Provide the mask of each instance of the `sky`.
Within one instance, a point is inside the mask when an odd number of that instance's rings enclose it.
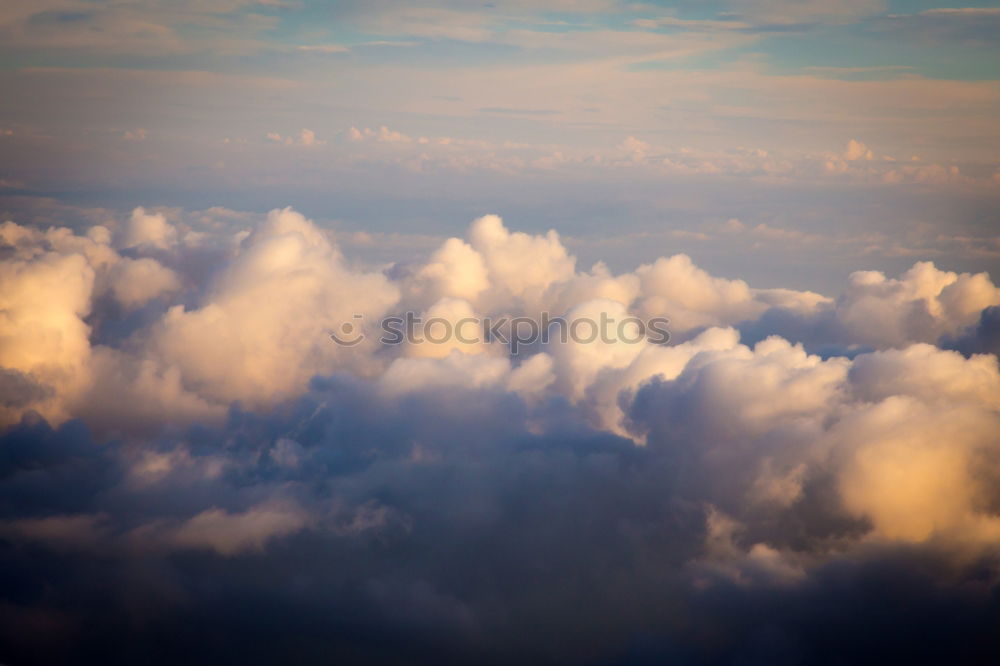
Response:
[[[1000,4],[983,2],[843,0],[309,2],[292,0],[8,0],[0,8],[0,664],[339,663],[630,664],[996,663],[1000,600]],[[517,348],[498,338],[387,341],[377,335],[387,318],[411,315],[453,331],[488,320],[667,323],[670,339],[531,339]]]
[[[954,269],[986,270],[995,259],[998,156],[998,7],[973,3],[756,1],[640,4],[609,2],[441,3],[179,2],[11,2],[0,13],[2,40],[0,210],[25,221],[63,222],[45,214],[45,202],[124,213],[139,205],[201,210],[216,206],[259,213],[291,204],[336,231],[407,235],[417,245],[460,233],[473,217],[501,213],[527,231],[557,228],[587,262],[605,261],[621,270],[669,251],[688,252],[719,273],[776,287],[788,280],[832,294],[844,273],[859,269],[904,270],[910,257],[939,258]],[[712,229],[734,218],[761,232],[720,239]],[[786,238],[767,237],[772,226]]]

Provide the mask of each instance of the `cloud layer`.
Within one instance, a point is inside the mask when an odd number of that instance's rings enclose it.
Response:
[[[510,230],[495,214],[475,219],[465,238],[450,238],[419,260],[367,266],[342,253],[338,239],[291,208],[274,210],[258,223],[217,209],[196,219],[141,208],[80,233],[3,223],[0,306],[0,563],[6,594],[0,605],[0,659],[14,663],[149,663],[341,659],[348,662],[717,663],[880,662],[908,658],[972,661],[996,650],[983,640],[1000,616],[996,601],[1000,511],[1000,375],[996,353],[1000,291],[987,274],[955,273],[921,261],[894,277],[871,271],[853,272],[838,295],[767,287],[710,274],[681,253],[617,274],[600,263],[583,270],[554,230],[538,236]],[[465,317],[670,318],[671,344],[549,341],[514,355],[501,342],[383,345],[371,334],[355,347],[338,347],[328,336],[340,326],[409,311],[455,323]],[[851,145],[844,160],[867,160],[865,147]]]

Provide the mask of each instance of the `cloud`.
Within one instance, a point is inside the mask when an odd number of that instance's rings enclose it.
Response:
[[[242,400],[261,405],[303,389],[320,367],[335,368],[335,350],[326,333],[358,313],[378,318],[397,298],[396,287],[376,273],[354,273],[344,266],[339,252],[318,228],[290,208],[270,212],[266,222],[244,241],[235,260],[220,274],[201,306],[191,309],[177,305],[168,310],[151,334],[152,354],[169,367],[179,368],[187,384],[194,386],[205,396],[222,401]]]
[[[184,2],[168,10],[154,2],[98,4],[76,0],[47,0],[4,10],[0,15],[0,30],[10,47],[22,49],[44,48],[73,49],[88,52],[119,54],[140,53],[162,55],[189,53],[207,47],[230,53],[244,53],[261,48],[263,42],[258,39],[258,34],[275,25],[275,19],[252,10],[257,3],[243,0],[225,0],[202,2]]]
[[[359,129],[355,127],[350,127],[347,133],[348,138],[352,141],[358,142],[372,140],[384,143],[409,143],[413,141],[412,138],[398,131],[391,130],[383,124],[376,130],[368,128]]]
[[[268,132],[265,137],[269,140],[291,146],[292,145],[306,147],[320,146],[326,144],[325,140],[318,139],[316,133],[310,129],[303,128],[296,136],[287,136],[283,137],[281,134],[274,132]]]
[[[64,662],[63,644],[111,662],[122,645],[143,656],[161,627],[185,627],[191,639],[171,652],[198,661],[344,654],[386,662],[463,662],[490,654],[498,663],[539,659],[631,663],[644,656],[690,662],[839,658],[852,663],[881,662],[869,649],[872,621],[894,653],[912,655],[912,624],[922,622],[923,651],[968,648],[990,655],[980,618],[997,612],[991,563],[999,546],[1000,361],[985,351],[1000,294],[988,275],[947,271],[922,261],[895,278],[867,270],[851,274],[837,297],[717,277],[681,253],[618,274],[599,263],[584,271],[556,233],[512,232],[496,214],[474,219],[464,238],[449,238],[418,260],[367,268],[344,256],[330,233],[289,207],[256,217],[219,209],[198,214],[143,209],[82,231],[3,224],[0,384],[5,428],[0,435],[0,570],[19,601],[0,604],[0,658]],[[485,316],[668,317],[672,342],[552,339],[512,354],[502,342],[387,345],[374,336],[380,317],[409,311],[450,322]],[[368,327],[369,337],[354,347],[335,346],[328,333],[349,320]],[[751,234],[755,227],[729,222],[720,233]],[[836,646],[824,642],[832,624],[839,631]],[[226,646],[216,653],[208,631]]]
[[[844,153],[844,158],[849,161],[853,161],[861,159],[869,160],[873,160],[873,153],[865,144],[853,139],[851,139],[848,143],[847,147]]]
[[[296,0],[40,0],[0,4],[3,106],[0,139],[0,663],[780,664],[997,663],[1000,610],[1000,293],[995,282],[998,88],[989,71],[998,32],[995,8],[918,8],[894,17],[880,0],[737,0],[652,5],[591,0],[302,3]],[[550,340],[511,347],[498,339],[392,345],[378,341],[382,317],[412,312],[442,328],[486,319],[564,317],[573,322],[669,320],[670,340]],[[855,67],[801,67],[801,45],[815,58],[848,58]],[[241,207],[183,210],[177,198]],[[335,344],[336,333],[365,335],[354,347]],[[35,196],[64,191],[76,206]]]
[[[176,230],[166,220],[165,216],[161,213],[147,213],[143,207],[137,207],[133,212],[126,227],[123,242],[125,248],[141,247],[148,247],[160,249],[165,249],[171,246],[176,240]]]
[[[889,278],[878,271],[858,271],[851,274],[847,286],[837,300],[818,303],[814,309],[795,313],[778,306],[760,315],[759,324],[748,323],[745,330],[757,332],[766,330],[817,344],[883,348],[917,342],[935,342],[943,336],[955,336],[975,325],[986,309],[992,307],[1000,298],[1000,294],[987,273],[957,273],[939,270],[930,262],[918,262],[898,278]]]
[[[819,23],[852,23],[861,18],[882,12],[885,8],[884,0],[836,0],[828,2],[817,0],[811,0],[804,2],[795,2],[787,0],[734,0],[729,3],[733,14],[759,25],[789,25]]]
[[[450,238],[432,255],[427,263],[421,267],[415,276],[416,288],[422,292],[429,291],[432,299],[447,296],[469,300],[477,298],[482,292],[490,287],[489,275],[483,256],[467,243],[457,238]]]
[[[381,348],[377,341],[379,316],[408,309],[455,327],[462,320],[540,315],[613,319],[666,317],[675,342],[702,341],[668,350],[647,344],[553,345],[540,375],[573,401],[586,405],[595,423],[624,435],[616,393],[635,389],[655,373],[644,366],[677,374],[700,344],[735,346],[726,333],[699,334],[713,327],[739,326],[753,341],[775,332],[810,348],[884,348],[960,335],[975,325],[982,312],[1000,302],[1000,292],[985,274],[956,274],[920,262],[896,280],[874,272],[855,272],[839,299],[788,289],[754,289],[743,281],[713,277],[684,254],[662,259],[616,276],[600,263],[588,272],[577,272],[575,260],[554,232],[541,236],[509,231],[497,215],[478,218],[469,229],[468,240],[448,239],[422,263],[395,267],[386,274],[350,268],[329,236],[292,209],[275,210],[251,233],[207,232],[173,226],[164,215],[137,208],[125,223],[120,242],[130,252],[153,252],[157,258],[121,256],[110,244],[114,236],[105,227],[93,227],[83,237],[59,228],[44,234],[9,222],[4,228],[6,241],[20,256],[3,267],[24,273],[7,309],[21,322],[37,320],[38,331],[25,337],[25,325],[10,329],[9,359],[4,363],[14,384],[38,385],[38,400],[26,402],[58,422],[76,409],[105,426],[157,424],[159,409],[167,419],[216,419],[233,400],[259,409],[302,394],[315,374],[347,370],[368,378],[391,368],[400,386],[420,386],[419,376],[459,377],[444,383],[460,383],[485,371],[488,385],[519,385],[522,396],[531,393],[508,363],[486,369],[510,351],[500,342],[481,339]],[[222,261],[200,284],[183,284],[175,267],[190,268],[203,247],[218,247]],[[360,316],[369,336],[354,350],[333,346],[326,334]],[[147,402],[130,417],[98,397],[105,391],[123,391]],[[129,325],[114,323],[123,313],[108,309],[104,295],[143,317]],[[47,283],[60,294],[37,304],[32,293]],[[91,321],[99,323],[100,338],[119,328],[107,344],[94,344]],[[461,356],[485,353],[483,360],[467,366]],[[396,356],[428,358],[423,364]]]
[[[991,484],[974,471],[976,459],[995,456],[997,415],[972,405],[951,405],[929,412],[915,400],[895,395],[848,418],[832,434],[851,442],[851,450],[840,480],[841,492],[847,509],[871,520],[874,534],[891,539],[921,542],[934,538],[953,539],[959,543],[974,546],[994,544],[1000,535],[1000,520],[989,511],[980,510],[981,503],[990,504],[995,500]]]
[[[658,144],[629,135],[612,148],[588,148],[535,141],[531,143],[460,138],[447,136],[416,136],[382,125],[376,128],[351,126],[342,133],[355,163],[393,164],[419,173],[485,171],[520,175],[542,171],[556,171],[568,177],[614,177],[615,172],[640,172],[654,178],[741,177],[763,182],[836,183],[876,184],[888,186],[917,183],[933,186],[972,186],[986,190],[994,185],[993,173],[985,173],[981,165],[954,160],[922,161],[916,156],[897,157],[876,154],[873,148],[856,139],[848,139],[842,150],[818,152],[800,149],[784,150],[739,147],[710,149]],[[291,145],[297,140],[269,132],[270,140]],[[550,112],[567,114],[570,110]]]
[[[967,354],[980,353],[992,354],[1000,356],[1000,306],[991,306],[982,310],[979,320],[954,336],[947,336],[940,341],[944,347],[957,349]]]
[[[333,44],[326,44],[324,45],[303,45],[296,47],[300,51],[321,53],[324,54],[345,53],[350,51],[349,47],[343,45]]]
[[[89,355],[89,327],[83,319],[90,313],[90,294],[94,286],[95,271],[83,254],[62,254],[52,251],[31,259],[21,258],[4,261],[0,267],[5,287],[0,298],[0,341],[0,366],[10,371],[24,374],[40,386],[56,389],[60,395],[78,391]],[[47,396],[41,404],[33,403],[51,415],[62,416],[58,396],[44,389],[41,395]],[[5,409],[4,422],[17,418]],[[8,222],[4,230],[9,232],[12,225]]]
[[[252,506],[244,512],[234,514],[218,508],[207,509],[177,525],[154,525],[144,526],[131,534],[130,538],[144,547],[159,541],[164,547],[182,549],[208,549],[224,556],[231,556],[241,552],[262,550],[269,541],[297,532],[307,524],[307,517],[296,507],[277,503]]]
[[[904,31],[908,34],[931,42],[957,44],[966,44],[981,47],[997,46],[997,29],[1000,25],[1000,11],[995,7],[945,7],[934,8],[911,14],[893,14],[880,18],[875,24],[882,29],[893,31]]]
[[[575,262],[562,245],[555,231],[550,231],[543,237],[533,237],[520,232],[511,233],[504,227],[500,218],[495,215],[487,215],[476,220],[470,230],[470,244],[481,254],[490,274],[496,281],[495,286],[506,290],[510,295],[530,301],[538,296],[554,282],[565,280],[573,275]]]
[[[177,291],[180,287],[180,280],[176,273],[150,258],[142,258],[134,260],[124,259],[115,266],[112,278],[112,290],[116,298],[126,307],[134,307],[145,303],[151,299],[167,293]]]

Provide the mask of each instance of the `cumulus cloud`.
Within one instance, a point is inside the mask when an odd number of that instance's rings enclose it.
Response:
[[[143,207],[137,207],[133,212],[126,227],[122,245],[127,248],[138,247],[149,247],[161,249],[166,249],[176,241],[176,229],[166,221],[165,216],[161,213],[147,213]]]
[[[79,389],[89,354],[89,327],[84,320],[91,308],[90,296],[94,287],[95,271],[85,255],[76,253],[69,254],[40,250],[38,255],[28,258],[23,256],[5,261],[0,266],[4,288],[0,300],[0,367],[25,374],[40,385],[57,389],[60,394],[71,394]],[[36,406],[52,417],[63,418],[67,416],[58,404],[59,396],[53,395]],[[5,238],[9,238],[12,228],[9,222],[5,227]],[[7,412],[4,419],[7,423],[17,417]]]
[[[519,232],[509,232],[497,215],[488,215],[475,220],[469,232],[471,245],[480,253],[489,272],[498,281],[494,286],[522,299],[528,304],[537,304],[542,293],[552,284],[569,278],[574,274],[575,259],[568,254],[555,231],[550,231],[544,236],[532,236]]]
[[[865,144],[854,139],[851,139],[848,143],[843,155],[844,159],[849,161],[864,160],[873,160],[873,153]]]
[[[972,405],[948,405],[933,411],[911,397],[892,396],[847,418],[832,435],[849,450],[839,482],[846,509],[871,520],[874,535],[897,540],[923,542],[933,539],[954,539],[959,545],[995,545],[1000,534],[1000,519],[987,508],[996,502],[994,480],[985,480],[976,471],[977,460],[996,458],[997,452],[998,414]]]
[[[116,298],[125,306],[133,307],[144,303],[160,295],[176,291],[180,288],[180,279],[174,271],[149,258],[141,258],[134,260],[124,259],[116,265],[111,278],[111,288]]]
[[[940,270],[932,262],[918,262],[896,279],[877,271],[858,271],[851,274],[844,290],[836,300],[818,302],[814,308],[795,311],[783,306],[774,307],[761,314],[758,321],[745,324],[744,329],[755,334],[775,333],[813,343],[817,346],[832,345],[844,348],[883,348],[904,346],[916,342],[934,343],[943,337],[949,338],[961,335],[977,324],[986,313],[1000,301],[1000,293],[987,273],[958,273]]]
[[[450,238],[431,256],[429,261],[416,273],[415,288],[429,291],[432,298],[445,296],[471,300],[490,287],[489,277],[483,256],[467,243],[457,238]]]
[[[298,655],[342,654],[389,661],[463,662],[490,654],[497,662],[592,659],[629,664],[646,655],[683,662],[778,661],[790,649],[807,662],[832,653],[853,664],[881,660],[867,651],[865,610],[879,604],[965,618],[996,612],[994,562],[1000,546],[1000,366],[991,340],[1000,292],[987,274],[955,273],[921,261],[895,278],[869,270],[852,273],[839,296],[753,286],[744,280],[717,277],[680,253],[617,274],[601,263],[583,271],[555,232],[537,235],[510,230],[496,214],[475,219],[465,238],[449,238],[419,261],[364,268],[343,255],[330,233],[291,208],[275,209],[257,222],[219,210],[182,225],[175,214],[138,209],[125,219],[77,232],[4,223],[0,302],[0,569],[35,591],[1,607],[0,656],[13,661],[62,660],[43,616],[66,619],[64,639],[109,662],[121,640],[137,655],[155,626],[188,626],[198,646],[208,634],[194,618],[207,611],[226,621],[212,630],[251,661],[287,652],[283,636],[294,625]],[[377,339],[380,318],[407,312],[453,327],[463,320],[547,315],[575,322],[669,319],[670,340],[559,337],[527,345],[516,354],[500,339],[388,345]],[[935,645],[960,646],[979,635],[977,624],[924,626]],[[906,613],[879,634],[897,653],[910,655]],[[347,322],[366,335],[355,346],[338,346],[329,337]],[[810,639],[832,622],[844,638],[836,647]],[[807,611],[835,602],[834,618]],[[219,659],[181,646],[194,661]],[[278,638],[255,642],[264,625]]]
[[[268,132],[265,137],[269,140],[291,146],[311,147],[324,145],[326,141],[318,138],[315,131],[307,128],[303,128],[294,136],[283,136],[276,132]]]
[[[319,229],[297,212],[287,209],[272,211],[264,224],[244,240],[237,256],[216,281],[203,303],[192,310],[179,305],[171,307],[150,334],[151,353],[169,367],[178,367],[186,381],[204,395],[221,401],[244,400],[252,404],[264,404],[304,389],[309,379],[324,367],[330,372],[336,368],[335,352],[326,333],[359,313],[378,318],[397,298],[397,288],[378,273],[354,273],[345,266],[338,250]]]
[[[413,138],[401,132],[389,129],[387,126],[383,125],[374,130],[367,127],[360,129],[352,126],[348,129],[347,134],[348,139],[355,142],[371,141],[375,141],[383,143],[399,143],[404,144],[413,142]]]

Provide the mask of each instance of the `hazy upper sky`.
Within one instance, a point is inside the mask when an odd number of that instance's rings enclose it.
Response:
[[[124,212],[138,205],[199,210],[214,206],[257,213],[290,203],[326,226],[349,232],[390,233],[399,245],[426,248],[485,213],[500,213],[516,227],[536,232],[554,226],[586,263],[601,259],[620,269],[676,251],[687,252],[715,271],[768,286],[788,282],[830,292],[848,270],[874,268],[896,271],[923,257],[959,270],[987,270],[1000,256],[996,214],[1000,187],[1000,8],[993,3],[855,0],[626,3],[598,0],[539,2],[320,2],[15,0],[0,7],[0,212],[23,223],[67,223],[68,210],[53,218],[52,203]]]

